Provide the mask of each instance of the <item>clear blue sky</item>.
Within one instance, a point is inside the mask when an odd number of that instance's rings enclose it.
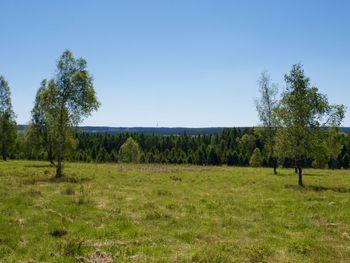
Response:
[[[54,72],[56,60],[65,49],[70,49],[74,54],[85,58],[94,77],[96,90],[103,107],[83,123],[85,125],[132,126],[183,126],[192,127],[219,126],[252,126],[258,124],[254,101],[258,94],[257,80],[262,70],[268,70],[280,88],[284,89],[283,74],[289,71],[292,64],[301,62],[312,83],[328,96],[331,102],[342,103],[350,108],[350,1],[322,1],[300,0],[282,1],[258,0],[254,1],[214,0],[146,0],[135,1],[101,0],[32,0],[0,0],[0,71],[9,81],[12,91],[14,108],[18,116],[18,123],[28,123],[35,94],[42,79],[51,77]],[[350,127],[350,116],[348,112],[344,125]]]

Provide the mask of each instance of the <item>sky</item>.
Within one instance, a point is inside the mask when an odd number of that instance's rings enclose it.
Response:
[[[350,1],[292,0],[244,0],[240,1],[230,0],[130,0],[126,1],[112,0],[0,0],[0,74],[4,75],[10,85],[14,110],[19,124],[28,124],[35,95],[41,81],[54,75],[57,60],[64,50],[70,49],[76,57],[87,59],[89,71],[94,76],[94,86],[102,106],[81,124],[85,125],[127,127],[143,126],[176,127],[213,127],[254,126],[259,124],[254,102],[255,98],[259,97],[257,81],[262,71],[267,70],[282,92],[285,87],[283,77],[291,68],[293,64],[301,63],[312,84],[318,87],[320,91],[328,96],[330,102],[347,105],[348,109],[343,126],[350,126]]]

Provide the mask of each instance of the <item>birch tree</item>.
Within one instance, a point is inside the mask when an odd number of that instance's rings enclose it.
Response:
[[[0,141],[2,158],[5,162],[7,159],[8,151],[10,147],[14,144],[16,138],[17,130],[17,125],[15,119],[16,116],[13,110],[12,105],[10,88],[7,82],[3,76],[0,76]]]

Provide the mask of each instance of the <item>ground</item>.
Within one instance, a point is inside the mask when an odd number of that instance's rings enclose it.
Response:
[[[350,262],[350,170],[306,170],[304,178],[305,188],[297,187],[297,178],[293,170],[281,169],[278,176],[273,175],[271,169],[195,166],[96,164],[65,164],[65,179],[57,180],[53,178],[55,169],[45,162],[17,161],[0,162],[0,262],[283,262]]]

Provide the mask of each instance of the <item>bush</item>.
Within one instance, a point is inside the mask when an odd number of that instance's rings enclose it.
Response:
[[[322,169],[327,168],[327,161],[323,160],[319,160],[315,159],[317,160],[312,161],[312,168],[318,169]]]
[[[121,147],[119,151],[119,159],[121,162],[128,163],[139,163],[140,161],[141,155],[141,151],[140,147],[136,141],[133,138],[129,137],[126,141]]]
[[[262,164],[263,159],[262,156],[261,152],[259,148],[255,148],[255,149],[251,157],[249,162],[250,166],[255,167],[260,167]]]

